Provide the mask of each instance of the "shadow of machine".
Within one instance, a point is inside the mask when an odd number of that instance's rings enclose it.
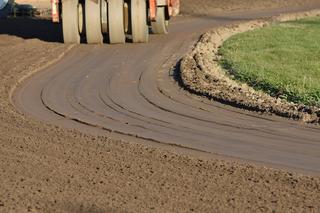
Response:
[[[52,23],[50,19],[45,19],[30,17],[20,17],[14,18],[10,17],[6,19],[0,19],[0,34],[4,34],[16,36],[25,39],[37,39],[49,42],[63,42],[61,25]]]

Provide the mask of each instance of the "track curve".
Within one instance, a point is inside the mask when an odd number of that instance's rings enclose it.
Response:
[[[186,52],[202,33],[212,27],[231,23],[236,21],[274,15],[289,9],[258,12],[250,12],[225,15],[214,17],[192,18],[181,17],[176,19],[171,26],[170,34],[165,36],[151,36],[151,43],[108,46],[95,46],[81,45],[75,48],[59,62],[26,81],[21,87],[16,90],[13,99],[16,107],[23,112],[43,121],[71,128],[76,128],[83,130],[87,128],[111,131],[164,143],[173,144],[210,153],[217,153],[229,156],[312,172],[320,173],[320,127],[303,125],[280,118],[263,116],[231,107],[189,94],[179,87],[175,79],[175,73],[170,69]],[[310,8],[292,8],[291,11],[300,11]]]

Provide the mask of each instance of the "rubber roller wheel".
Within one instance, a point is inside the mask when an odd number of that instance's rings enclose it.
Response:
[[[125,43],[125,36],[124,9],[124,1],[122,0],[108,0],[108,19],[109,41],[111,44],[124,43]]]
[[[155,22],[151,22],[151,28],[153,33],[156,34],[167,34],[168,32],[168,22],[165,17],[165,7],[158,7],[157,10],[156,20]]]
[[[102,33],[106,34],[107,32],[108,34],[108,18],[107,11],[108,13],[108,8],[106,0],[101,0],[101,23]]]
[[[144,0],[131,0],[130,9],[131,26],[132,40],[135,43],[144,43],[148,42],[149,32],[148,34],[147,18],[146,1]]]
[[[79,23],[79,18],[81,19],[83,17],[79,17],[79,6],[81,7],[78,2],[78,0],[64,0],[62,4],[62,21],[63,33],[64,43],[80,43],[80,35],[79,24],[81,27],[81,23]]]
[[[128,33],[129,29],[129,8],[128,3],[125,2],[124,5],[124,27],[125,33]]]
[[[90,44],[98,44],[103,43],[103,38],[101,22],[101,0],[86,0],[85,5],[85,17],[86,33],[87,43]]]

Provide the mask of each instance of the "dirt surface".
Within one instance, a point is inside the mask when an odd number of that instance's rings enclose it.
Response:
[[[222,12],[238,10],[243,10],[250,9],[254,8],[258,10],[260,9],[273,8],[285,8],[291,6],[299,6],[311,4],[319,2],[316,0],[267,0],[263,1],[259,0],[223,0],[225,1],[217,0],[181,0],[181,6],[182,4],[181,10],[182,14],[191,15],[205,15],[210,16],[218,14]]]
[[[223,12],[228,11],[252,9],[253,8],[257,9],[274,8],[293,6],[299,6],[319,2],[316,0],[267,0],[263,1],[259,0],[223,0],[225,1],[217,0],[181,0],[181,10],[182,14],[187,15],[212,15]],[[21,4],[29,4],[33,5],[38,8],[50,8],[50,0],[15,0],[16,3]]]
[[[320,208],[320,178],[316,176],[309,176],[224,160],[207,160],[187,155],[175,154],[174,152],[142,145],[86,135],[77,131],[67,130],[48,124],[44,124],[18,112],[13,106],[10,100],[10,95],[17,84],[27,76],[34,73],[54,59],[58,58],[71,47],[56,43],[45,42],[40,40],[52,41],[52,35],[34,32],[22,33],[12,26],[13,20],[9,20],[10,26],[1,21],[0,50],[0,112],[0,172],[0,212],[88,212],[135,211],[148,212],[152,210],[159,212],[168,211],[197,211],[206,212],[237,211],[247,211],[264,212],[273,210],[290,212],[312,211],[317,212]],[[2,35],[9,29],[11,35]],[[21,27],[32,27],[21,23]],[[39,39],[28,39],[33,36]]]
[[[202,36],[201,40],[196,46],[193,51],[184,58],[181,63],[181,79],[186,88],[195,93],[203,95],[216,100],[243,108],[265,113],[270,113],[309,123],[320,124],[320,109],[317,107],[312,107],[301,104],[295,104],[279,98],[275,98],[261,91],[257,91],[245,84],[241,84],[232,79],[232,76],[228,75],[227,71],[223,70],[218,62],[220,60],[219,51],[219,47],[231,36],[243,32],[263,27],[275,22],[280,22],[286,20],[292,20],[301,18],[319,16],[320,12],[319,9],[311,12],[286,15],[279,16],[274,18],[248,22],[215,29]]]

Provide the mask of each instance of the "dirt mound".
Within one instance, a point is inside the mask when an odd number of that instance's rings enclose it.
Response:
[[[224,1],[218,0],[181,0],[181,10],[182,14],[197,15],[212,15],[226,11],[241,10],[254,9],[252,8],[260,9],[275,8],[293,6],[297,6],[310,4],[318,2],[318,0],[280,0],[282,1],[276,0],[266,0],[262,1],[252,0],[222,0]]]
[[[210,98],[239,107],[265,113],[273,113],[281,116],[303,121],[309,123],[320,124],[320,109],[316,107],[311,107],[301,104],[290,103],[279,98],[272,97],[260,91],[256,91],[245,84],[241,84],[231,79],[217,62],[220,58],[218,52],[219,48],[226,39],[235,34],[247,31],[268,25],[273,22],[294,19],[309,16],[315,16],[320,15],[320,10],[311,12],[280,16],[277,19],[252,21],[232,26],[218,28],[204,35],[191,53],[184,58],[181,63],[181,79],[186,88],[195,93],[204,95]]]

